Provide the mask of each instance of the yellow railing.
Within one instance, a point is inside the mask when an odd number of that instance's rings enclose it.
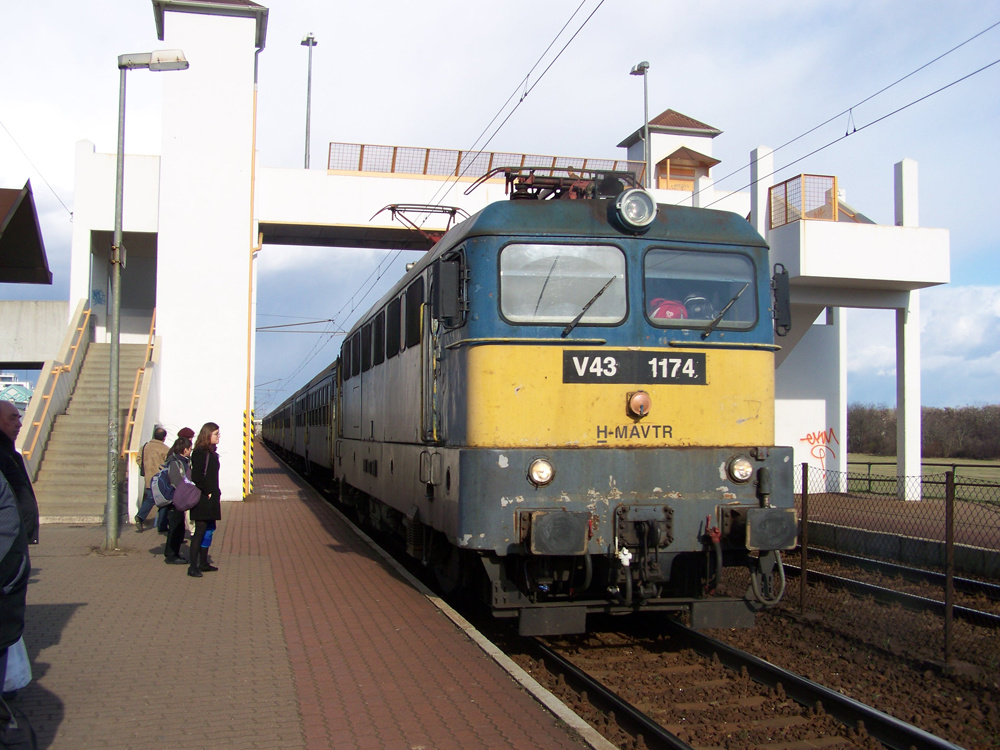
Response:
[[[541,171],[547,169],[564,169],[632,172],[641,185],[644,179],[645,164],[640,161],[575,157],[565,157],[499,152],[471,151],[331,142],[328,148],[328,170],[343,172],[366,172],[447,177],[451,176],[474,181],[498,167],[515,167],[534,168]]]
[[[838,221],[839,202],[837,180],[836,176],[812,175],[802,174],[771,187],[769,191],[770,227],[772,229],[803,219],[812,220]]]
[[[136,371],[132,393],[124,427],[122,433],[121,456],[125,459],[133,428],[134,429],[138,401],[140,393],[140,383],[147,364],[151,362],[155,338],[156,311],[154,307],[143,363]]]
[[[88,307],[83,312],[82,318],[74,332],[69,351],[69,361],[64,364],[54,365],[50,373],[51,377],[47,379],[47,384],[43,386],[42,405],[41,410],[37,417],[30,420],[28,425],[29,435],[24,442],[27,447],[22,450],[22,456],[26,461],[30,461],[36,449],[41,432],[41,426],[45,421],[61,375],[72,371],[77,358],[80,354],[81,344],[88,329],[91,311]]]

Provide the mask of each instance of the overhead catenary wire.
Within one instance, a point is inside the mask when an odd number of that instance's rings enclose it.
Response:
[[[842,135],[800,157],[765,175],[758,175],[758,180],[773,176],[857,133],[875,125],[972,77],[1000,63],[1000,58],[991,62],[933,91],[889,112],[864,125],[849,130]],[[708,207],[724,200],[730,195],[753,186],[754,182],[751,181],[743,186],[720,197],[704,206]]]
[[[14,144],[52,193],[53,195],[66,211],[72,221],[73,216],[73,212],[69,209],[38,167],[35,164],[11,133],[4,123],[0,120],[0,125],[10,138]]]
[[[813,127],[796,136],[770,151],[771,155],[787,147],[825,126],[837,120],[845,115],[849,115],[853,119],[853,110],[868,102],[949,55],[1000,25],[999,20],[965,40],[870,95]],[[752,164],[748,162],[713,182],[714,184],[718,184],[740,173]],[[784,169],[797,162],[822,150],[821,148],[785,166]],[[823,147],[829,147],[844,138],[839,138]],[[752,182],[739,190],[752,186]],[[695,191],[692,196],[698,195],[701,191]],[[719,202],[720,198],[709,205]],[[982,71],[975,71],[972,75]],[[848,132],[855,132],[857,128]],[[781,170],[775,170],[773,174]]]
[[[606,0],[600,0],[597,4],[530,87],[526,86],[530,76],[579,12],[588,0],[582,0],[563,26],[546,48],[524,78],[519,81],[518,85],[473,144],[467,151],[476,153],[474,158],[470,159],[460,173],[443,181],[430,200],[431,205],[440,205],[439,196],[444,189],[444,194],[440,196],[440,200],[444,199],[455,183],[466,174],[469,168],[484,151],[517,110],[523,102],[545,76],[600,8]],[[515,105],[482,145],[476,146],[492,125],[522,88],[524,89]]]

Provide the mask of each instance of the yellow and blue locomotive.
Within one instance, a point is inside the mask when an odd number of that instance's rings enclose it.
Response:
[[[770,275],[767,245],[745,220],[733,213],[656,204],[649,192],[629,186],[630,174],[597,174],[588,180],[508,174],[515,200],[493,203],[447,232],[347,334],[337,363],[263,421],[267,442],[286,449],[296,444],[294,410],[317,393],[330,393],[327,413],[314,420],[327,454],[308,458],[313,467],[328,471],[343,501],[368,525],[402,536],[410,554],[433,566],[444,588],[466,587],[480,593],[497,616],[517,616],[522,634],[582,633],[588,613],[687,610],[695,627],[751,626],[755,610],[777,602],[785,586],[779,551],[797,544],[790,447],[774,447],[774,310],[787,311],[787,299]],[[726,566],[747,566],[751,576],[745,593],[723,597],[715,589]]]

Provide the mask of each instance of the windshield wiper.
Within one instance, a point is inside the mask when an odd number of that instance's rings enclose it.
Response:
[[[617,277],[613,276],[604,285],[584,306],[578,315],[562,330],[561,337],[566,337],[578,324],[589,309],[607,289],[615,279]]]
[[[749,287],[749,282],[747,282],[725,306],[720,312],[712,321],[706,329],[701,335],[702,340],[707,339],[726,314],[743,293]]]

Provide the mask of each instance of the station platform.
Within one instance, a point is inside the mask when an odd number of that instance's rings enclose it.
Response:
[[[393,750],[492,748],[609,748],[613,747],[502,655],[407,574],[382,557],[350,523],[262,447],[257,446],[254,493],[244,502],[226,503],[210,554],[219,571],[191,579],[185,565],[164,565],[162,534],[123,525],[118,552],[103,553],[104,526],[45,524],[33,548],[25,636],[35,678],[15,699],[37,730],[40,748],[385,748]]]

